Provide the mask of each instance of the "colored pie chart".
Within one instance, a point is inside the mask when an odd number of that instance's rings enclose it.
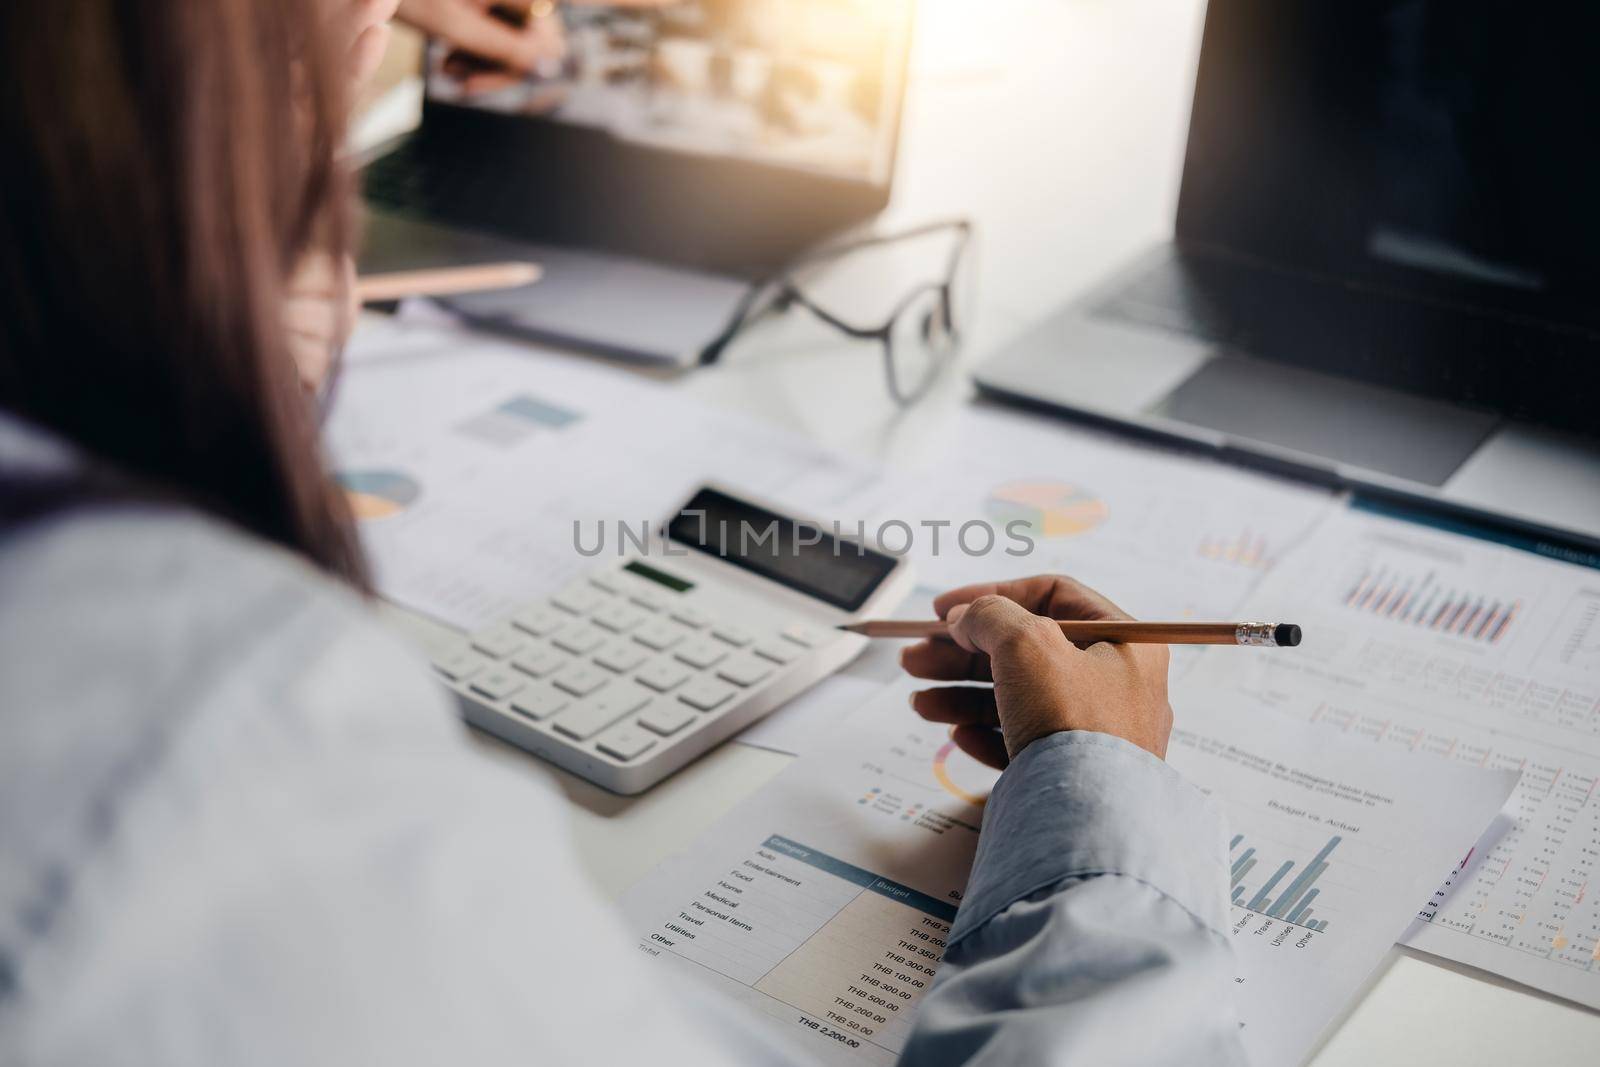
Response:
[[[1109,510],[1105,502],[1088,490],[1071,484],[1058,482],[1015,482],[1001,486],[990,494],[987,504],[988,515],[1003,526],[1015,521],[1025,522],[1036,536],[1042,538],[1062,538],[1080,535],[1096,528],[1108,518]]]
[[[380,520],[400,514],[420,496],[421,488],[415,480],[402,472],[383,470],[339,472],[337,479],[345,491],[353,512],[359,520]]]
[[[983,765],[961,751],[953,740],[944,744],[935,755],[932,766],[934,778],[945,791],[967,803],[978,806],[984,805],[999,775],[997,771]]]

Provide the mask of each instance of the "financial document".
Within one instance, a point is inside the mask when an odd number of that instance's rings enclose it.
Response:
[[[1519,770],[1522,780],[1503,811],[1506,830],[1461,853],[1459,867],[1432,895],[1418,900],[1422,922],[1405,943],[1600,1009],[1600,570],[1547,559],[1519,548],[1440,531],[1359,508],[1337,512],[1253,594],[1243,611],[1302,624],[1306,642],[1292,655],[1209,655],[1185,681],[1186,700],[1276,713],[1315,736],[1349,738],[1377,752],[1398,753],[1421,770],[1443,762]]]
[[[955,750],[942,730],[920,724],[906,708],[905,690],[897,685],[838,719],[833,743],[809,753],[706,833],[692,849],[660,867],[622,898],[623,911],[639,936],[638,948],[667,966],[698,977],[807,1045],[823,1062],[891,1064],[905,1043],[912,1016],[939,963],[969,873],[986,797],[997,775]]]
[[[613,557],[623,544],[619,523],[636,533],[655,525],[707,480],[787,501],[812,499],[832,485],[854,483],[861,473],[836,454],[738,415],[701,405],[674,387],[606,366],[440,327],[380,324],[357,333],[324,436],[336,473],[350,500],[381,591],[389,599],[467,630],[482,627]]]
[[[921,582],[938,589],[1045,573],[1068,574],[1099,590],[1134,616],[1147,619],[1227,619],[1275,564],[1302,542],[1341,501],[1334,493],[1239,470],[1212,460],[1150,447],[1057,421],[975,407],[952,413],[934,448],[917,465],[899,467],[839,498],[833,508],[852,519],[865,519],[892,546],[906,539],[894,522],[912,527],[911,552]],[[1174,673],[1187,670],[1198,656],[1194,649],[1176,649]]]
[[[1391,946],[1415,922],[1410,903],[1427,895],[1465,849],[1487,829],[1517,782],[1515,770],[1488,771],[1440,762],[1420,773],[1405,759],[1309,735],[1247,707],[1201,704],[1191,696],[1181,702],[1168,755],[1171,764],[1221,803],[1229,820],[1231,929],[1239,970],[1236,989],[1245,1045],[1255,1064],[1292,1064],[1305,1059],[1320,1034],[1347,1006]]]
[[[802,758],[689,849],[642,881],[622,901],[642,953],[706,982],[805,1042],[829,1063],[890,1063],[903,1046],[914,1014],[936,970],[969,874],[986,797],[998,775],[956,750],[942,728],[921,723],[906,710],[906,687],[895,685],[867,705],[840,718],[833,743]],[[1441,763],[1421,775],[1403,759],[1374,759],[1352,744],[1311,745],[1280,723],[1210,711],[1175,734],[1171,758],[1193,781],[1222,799],[1234,831],[1234,937],[1240,968],[1236,987],[1247,1044],[1259,1063],[1297,1063],[1413,919],[1413,900],[1429,891],[1498,810],[1516,776]]]

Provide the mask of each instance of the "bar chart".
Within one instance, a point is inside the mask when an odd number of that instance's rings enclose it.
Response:
[[[1235,535],[1204,534],[1197,547],[1199,557],[1205,560],[1264,570],[1271,566],[1275,558],[1269,551],[1268,542],[1264,535],[1246,529]]]
[[[1333,835],[1308,863],[1301,865],[1296,875],[1297,861],[1288,858],[1277,865],[1270,876],[1256,882],[1246,881],[1259,870],[1264,874],[1256,848],[1248,844],[1244,834],[1236,834],[1231,841],[1231,902],[1250,911],[1316,932],[1327,930],[1328,920],[1315,918],[1313,905],[1322,890],[1315,884],[1330,867],[1330,858],[1342,839],[1339,835]],[[1249,887],[1251,883],[1258,886],[1252,894]]]
[[[1408,574],[1401,570],[1378,566],[1363,569],[1346,588],[1341,600],[1346,608],[1417,628],[1493,645],[1501,643],[1524,604],[1516,598],[1483,594],[1442,580],[1436,572]]]

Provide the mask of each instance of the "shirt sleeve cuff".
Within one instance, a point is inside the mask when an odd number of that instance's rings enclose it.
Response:
[[[987,803],[972,875],[950,937],[954,943],[1014,903],[1068,879],[1111,874],[1137,879],[1166,895],[1220,935],[1226,928],[1226,824],[1218,805],[1159,758],[1126,741],[1104,734],[1071,730],[1030,743],[1001,776]]]

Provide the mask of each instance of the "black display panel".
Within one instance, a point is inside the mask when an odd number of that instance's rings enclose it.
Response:
[[[1600,241],[1600,139],[1594,135],[1600,84],[1593,71],[1600,7],[1544,0],[1509,6],[1485,0],[1357,0],[1285,3],[1281,0],[1210,0],[1183,177],[1177,236],[1185,246],[1224,251],[1242,259],[1426,298],[1454,298],[1593,329],[1600,326],[1594,294],[1600,275],[1595,250]]]
[[[666,536],[673,541],[717,558],[850,613],[860,608],[895,567],[896,559],[808,523],[801,523],[711,489],[701,489],[667,525]]]

